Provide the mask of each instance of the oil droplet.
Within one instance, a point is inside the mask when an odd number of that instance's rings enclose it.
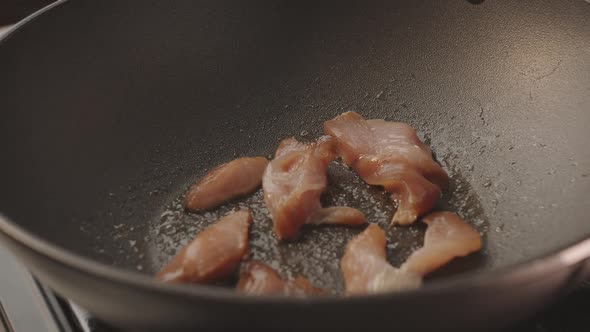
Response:
[[[169,224],[164,227],[164,233],[167,235],[174,235],[176,232],[176,228],[173,226]]]
[[[387,244],[387,248],[391,250],[396,249],[398,247],[398,243],[396,242],[397,243]]]

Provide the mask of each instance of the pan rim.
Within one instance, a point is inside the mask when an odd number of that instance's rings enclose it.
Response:
[[[551,273],[563,267],[572,266],[590,258],[590,234],[582,236],[561,247],[500,268],[489,271],[468,272],[426,284],[417,289],[388,293],[360,295],[343,297],[338,295],[311,297],[306,298],[279,296],[254,296],[238,293],[230,288],[196,284],[174,284],[160,282],[147,274],[106,264],[83,256],[61,247],[29,232],[0,212],[0,232],[33,252],[67,268],[97,278],[127,286],[170,295],[236,303],[311,304],[360,303],[368,300],[401,299],[420,296],[428,297],[441,294],[480,288],[497,283],[501,280],[508,280],[515,286],[519,281],[529,283],[532,277],[541,273]]]
[[[585,234],[556,249],[548,250],[522,261],[488,271],[467,272],[425,285],[418,289],[398,292],[345,297],[339,296],[329,296],[302,298],[275,296],[252,296],[238,293],[231,289],[205,285],[172,284],[159,282],[145,273],[116,267],[85,257],[46,240],[30,232],[0,212],[0,231],[12,240],[37,254],[65,267],[96,278],[154,292],[177,296],[198,298],[214,301],[241,303],[304,304],[360,303],[369,300],[389,300],[394,298],[402,300],[408,297],[427,296],[478,288],[496,283],[503,279],[515,282],[529,282],[533,276],[543,273],[550,273],[566,266],[572,266],[590,258],[590,234]],[[0,46],[25,25],[67,2],[69,0],[59,0],[41,9],[15,24],[0,38]]]

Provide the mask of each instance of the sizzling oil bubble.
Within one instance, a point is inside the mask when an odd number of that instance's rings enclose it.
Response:
[[[363,229],[343,226],[305,226],[301,231],[298,240],[279,244],[272,232],[272,223],[264,202],[262,188],[252,195],[231,201],[217,209],[195,213],[188,213],[184,211],[181,198],[175,199],[159,217],[151,223],[151,236],[156,252],[150,254],[152,261],[152,273],[162,266],[183,246],[205,228],[224,215],[240,208],[250,208],[254,221],[250,231],[250,258],[265,262],[285,277],[292,277],[302,275],[310,279],[316,286],[326,288],[338,293],[343,290],[343,282],[339,264],[347,242]],[[362,211],[369,222],[376,223],[386,230],[387,240],[387,257],[394,266],[399,266],[413,251],[422,246],[425,226],[418,222],[410,227],[389,227],[395,208],[388,193],[384,192],[381,188],[369,186],[344,164],[337,162],[331,164],[328,169],[328,187],[322,198],[322,205],[327,206],[350,206]],[[487,221],[484,217],[478,199],[459,172],[451,170],[450,174],[453,179],[449,191],[437,208],[456,212],[484,234],[487,230]],[[223,284],[231,287],[231,282]],[[465,269],[471,268],[468,264]]]

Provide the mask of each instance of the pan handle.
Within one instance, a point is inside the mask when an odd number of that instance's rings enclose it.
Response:
[[[569,266],[582,263],[585,264],[590,262],[590,238],[589,238],[563,251],[559,255],[559,259],[564,263]]]
[[[587,239],[564,251],[559,254],[559,259],[563,262],[565,266],[578,266],[577,270],[572,277],[571,285],[580,286],[584,289],[590,290],[590,239]]]

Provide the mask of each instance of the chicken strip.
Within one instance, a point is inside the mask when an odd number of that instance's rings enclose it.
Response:
[[[391,193],[394,200],[398,204],[398,208],[392,219],[392,224],[408,225],[412,223],[420,216],[428,212],[433,208],[441,194],[442,190],[448,185],[448,174],[433,160],[431,149],[419,140],[413,127],[403,123],[386,121],[382,120],[366,120],[358,114],[353,112],[347,112],[335,118],[324,123],[324,131],[336,139],[338,155],[364,179],[368,184],[382,186],[387,191]]]
[[[195,183],[188,191],[185,197],[185,208],[190,211],[207,210],[218,206],[225,202],[237,197],[248,194],[256,190],[261,185],[263,173],[269,161],[263,157],[243,157],[218,166],[209,172]]]
[[[345,292],[349,295],[359,295],[418,288],[422,281],[420,276],[405,272],[398,269],[389,264],[386,258],[386,241],[385,232],[376,224],[370,224],[364,231],[348,242],[340,264],[344,279],[345,285]]]
[[[372,224],[363,232],[351,240],[347,244],[344,255],[341,260],[341,267],[344,277],[347,294],[367,294],[416,288],[421,285],[423,277],[447,263],[456,257],[462,257],[481,249],[481,239],[478,232],[453,213],[449,212],[436,212],[426,216],[423,220],[428,226],[425,236],[424,246],[413,253],[399,269],[393,267],[387,262],[385,249],[386,243],[385,233],[379,226]]]
[[[273,221],[273,231],[279,240],[290,240],[296,237],[300,228],[305,224],[317,224],[321,223],[332,224],[361,225],[365,223],[364,215],[359,211],[349,207],[339,207],[321,208],[320,197],[327,185],[327,165],[336,158],[334,140],[328,136],[323,136],[317,142],[310,144],[301,143],[292,138],[285,139],[280,144],[275,154],[275,158],[270,162],[263,175],[262,185],[264,192],[264,200]]]
[[[236,287],[237,291],[243,293],[251,295],[281,295],[303,297],[310,295],[316,295],[325,293],[325,291],[314,286],[310,281],[303,277],[299,276],[292,280],[286,281],[273,269],[259,261],[251,261],[245,265],[240,274],[240,278]]]
[[[441,194],[439,187],[430,182],[414,169],[404,162],[395,162],[391,161],[385,162],[374,162],[367,159],[360,159],[356,164],[357,173],[370,185],[382,186],[386,191],[392,193],[392,198],[397,204],[397,210],[392,219],[392,224],[408,225],[412,223],[420,216],[430,211],[435,205]]]
[[[455,214],[451,212],[444,211],[431,213],[422,219],[428,226],[424,239],[424,243],[423,247],[412,254],[401,267],[402,270],[423,276],[437,269],[450,261],[454,258],[468,255],[481,249],[482,241],[479,232],[472,227]]]
[[[176,254],[173,258],[155,277],[161,281],[177,283],[189,282],[194,283],[209,283],[225,278],[235,271],[240,262],[247,253],[249,248],[248,241],[249,226],[253,221],[249,210],[240,210],[223,217],[198,234],[193,240]]]

